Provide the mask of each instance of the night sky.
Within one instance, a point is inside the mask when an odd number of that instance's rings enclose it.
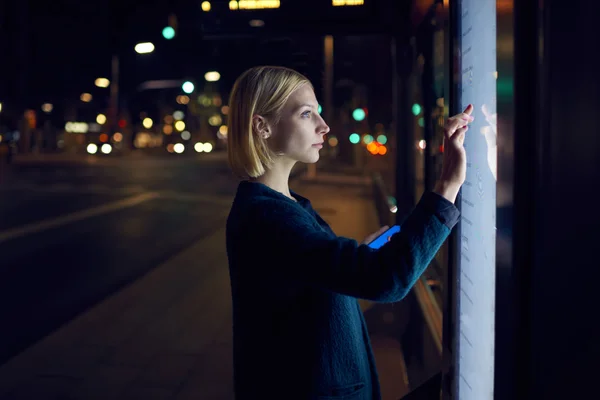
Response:
[[[320,98],[323,73],[323,32],[335,31],[335,67],[334,74],[336,85],[347,80],[366,85],[369,91],[369,109],[382,113],[380,119],[389,119],[391,71],[389,51],[389,37],[382,35],[364,35],[361,30],[368,31],[384,10],[383,6],[368,2],[363,9],[339,10],[324,6],[322,0],[295,1],[283,0],[281,9],[258,12],[233,13],[227,9],[227,1],[212,1],[212,10],[208,13],[201,12],[200,1],[182,1],[74,0],[43,1],[35,0],[5,0],[0,7],[3,58],[0,97],[6,111],[28,108],[37,109],[46,101],[55,105],[54,119],[62,119],[68,106],[82,106],[79,97],[84,91],[94,95],[94,112],[100,111],[108,102],[108,90],[94,87],[96,77],[110,77],[111,57],[118,53],[121,63],[121,103],[127,107],[143,108],[145,103],[152,103],[157,93],[138,92],[137,88],[143,81],[163,79],[189,80],[202,84],[205,71],[216,70],[221,73],[220,90],[226,97],[235,78],[248,67],[260,64],[286,65],[307,74],[313,82]],[[172,13],[177,16],[178,26],[176,38],[165,40],[161,33]],[[133,50],[136,43],[147,41],[155,43],[155,51],[150,54],[138,54]],[[251,28],[247,22],[257,17],[265,21],[265,28]],[[343,101],[336,95],[336,103]]]

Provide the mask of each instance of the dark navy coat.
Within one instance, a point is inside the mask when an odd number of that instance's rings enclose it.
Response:
[[[458,220],[459,212],[453,204],[435,193],[426,193],[403,223],[401,232],[394,235],[390,241],[377,251],[354,240],[337,236],[314,210],[308,200],[295,193],[296,202],[260,183],[244,181],[239,186],[227,223],[226,236],[233,304],[234,376],[236,399],[328,399],[363,400],[381,399],[379,382],[367,329],[357,298],[383,302],[397,302],[406,295],[433,258]]]

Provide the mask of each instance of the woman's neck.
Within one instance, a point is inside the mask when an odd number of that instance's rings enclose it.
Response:
[[[274,190],[279,192],[293,200],[295,200],[290,193],[289,184],[289,178],[293,167],[296,161],[290,161],[286,162],[283,160],[277,160],[272,167],[261,176],[253,180],[264,184]]]

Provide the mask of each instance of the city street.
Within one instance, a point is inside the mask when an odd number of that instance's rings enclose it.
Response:
[[[165,260],[199,240],[212,234],[223,226],[237,182],[228,169],[223,152],[194,157],[176,155],[160,158],[144,156],[124,158],[83,158],[79,160],[39,160],[16,162],[0,181],[0,326],[0,364],[127,284],[137,279]]]
[[[137,399],[165,399],[232,398],[232,310],[225,247],[225,221],[237,182],[229,171],[223,153],[191,157],[178,156],[159,158],[133,156],[127,159],[86,157],[26,157],[16,162],[10,174],[3,176],[0,186],[2,198],[0,241],[2,264],[0,323],[3,323],[0,368],[0,398]],[[361,171],[323,162],[315,179],[300,176],[306,167],[300,163],[293,171],[292,189],[310,198],[314,207],[339,235],[360,239],[379,228],[370,178]],[[392,399],[408,391],[406,368],[397,335],[404,325],[402,308],[360,301],[370,332],[384,399]]]

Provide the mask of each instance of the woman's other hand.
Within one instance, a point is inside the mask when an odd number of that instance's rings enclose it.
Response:
[[[468,128],[468,124],[475,119],[471,115],[474,106],[470,104],[464,111],[464,112],[449,118],[444,127],[444,150],[442,170],[441,175],[434,189],[435,192],[454,203],[459,190],[466,178],[466,152],[464,146],[465,135]]]

